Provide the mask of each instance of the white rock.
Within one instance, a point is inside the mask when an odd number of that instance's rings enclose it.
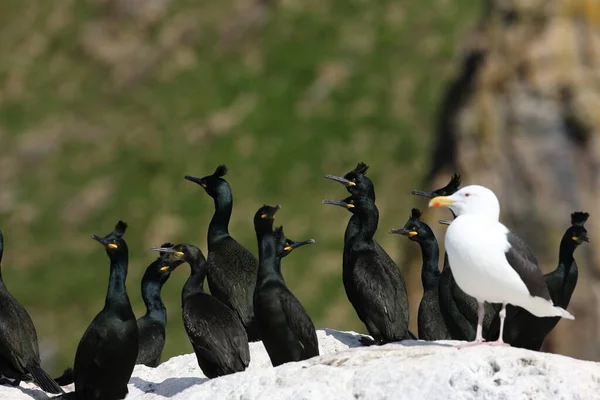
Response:
[[[562,356],[513,348],[503,348],[484,345],[460,350],[450,346],[450,342],[407,341],[383,346],[361,347],[359,343],[360,334],[323,329],[318,331],[321,356],[307,361],[286,364],[273,369],[262,343],[252,343],[250,347],[252,362],[245,372],[209,380],[204,377],[193,354],[174,357],[154,369],[141,366],[136,367],[130,382],[128,399],[195,400],[212,399],[268,400],[291,399],[396,399],[400,400],[443,399],[505,399],[509,400],[532,399],[578,399],[585,400],[600,399],[600,363],[582,361]],[[22,383],[20,388],[0,387],[0,399],[51,399],[32,384]],[[73,390],[72,385],[64,389]]]

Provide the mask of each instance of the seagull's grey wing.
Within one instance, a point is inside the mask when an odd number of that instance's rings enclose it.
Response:
[[[517,235],[509,231],[506,235],[507,240],[511,247],[506,251],[505,255],[508,262],[517,273],[526,286],[531,296],[541,297],[547,300],[552,301],[543,275],[538,265],[535,255],[529,246]]]

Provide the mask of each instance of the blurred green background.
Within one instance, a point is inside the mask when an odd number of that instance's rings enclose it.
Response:
[[[109,262],[103,250],[89,235],[109,233],[119,218],[130,224],[126,237],[130,250],[128,291],[138,317],[145,313],[140,293],[141,276],[156,254],[147,250],[166,241],[195,243],[206,251],[206,231],[214,206],[202,188],[182,179],[185,174],[200,176],[212,173],[218,164],[227,163],[235,201],[230,233],[256,253],[252,216],[263,203],[284,205],[276,220],[294,240],[313,238],[318,242],[285,259],[283,267],[287,284],[307,308],[317,326],[365,332],[346,298],[341,280],[342,238],[350,213],[320,204],[323,198],[341,199],[347,195],[343,186],[323,179],[323,173],[344,174],[361,160],[370,165],[369,175],[376,185],[381,218],[377,240],[401,264],[404,239],[386,234],[389,228],[402,226],[416,200],[409,195],[410,189],[421,188],[429,169],[435,118],[446,83],[456,74],[459,43],[481,12],[481,3],[470,0],[371,1],[357,0],[211,0],[207,1],[129,0],[3,0],[0,4],[0,197],[1,229],[6,233],[2,275],[9,289],[29,311],[36,325],[46,368],[55,375],[71,364],[79,338],[105,301]],[[182,267],[166,283],[162,294],[170,317],[163,359],[192,351],[180,319],[180,292],[189,270]]]

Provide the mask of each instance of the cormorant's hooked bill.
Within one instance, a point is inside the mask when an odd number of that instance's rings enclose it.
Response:
[[[178,257],[180,257],[184,255],[184,253],[180,251],[178,251],[171,247],[153,247],[149,249],[152,251],[154,251],[168,253],[173,254]]]
[[[399,234],[405,236],[411,237],[416,235],[418,234],[416,231],[407,229],[405,228],[396,228],[398,229],[393,229],[389,230],[389,233],[392,234]]]
[[[184,178],[185,179],[189,181],[193,182],[202,186],[205,188],[206,188],[206,183],[205,183],[203,178],[200,178],[188,175],[185,175]]]
[[[341,183],[347,186],[356,186],[356,183],[349,180],[343,177],[336,176],[332,175],[325,175],[324,177],[327,179],[333,180]]]
[[[413,195],[424,196],[422,197],[432,198],[434,197],[434,193],[433,192],[429,192],[417,190],[412,190],[411,193]]]
[[[312,239],[298,242],[288,239],[286,244],[288,245],[283,249],[286,251],[291,251],[299,247],[310,244],[314,244],[316,240]]]
[[[113,231],[104,237],[100,237],[94,234],[90,237],[100,243],[104,246],[110,249],[118,249],[118,244],[114,243],[122,238],[127,228],[127,224],[121,220],[117,222]]]
[[[341,201],[335,200],[323,200],[322,203],[325,204],[336,205],[345,208],[353,208],[355,207],[354,204],[348,203],[344,200],[339,200]]]

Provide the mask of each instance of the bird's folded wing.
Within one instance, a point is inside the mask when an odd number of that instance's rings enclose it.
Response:
[[[515,270],[528,289],[530,295],[543,298],[551,301],[550,295],[543,275],[537,263],[536,257],[530,247],[519,237],[515,234],[509,231],[506,235],[507,240],[511,247],[505,253],[506,258],[511,267]]]

